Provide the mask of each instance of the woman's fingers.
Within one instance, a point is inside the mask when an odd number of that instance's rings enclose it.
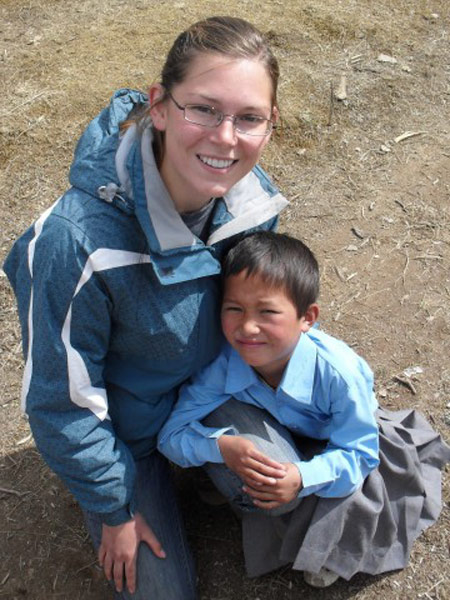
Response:
[[[111,581],[113,577],[112,569],[113,565],[113,561],[111,557],[103,551],[102,547],[101,546],[99,553],[99,562],[100,566],[102,566],[105,574],[106,580]]]
[[[121,561],[115,561],[113,567],[113,573],[114,583],[116,591],[120,593],[122,591],[124,578],[124,567],[127,572],[127,566]],[[127,585],[131,593],[134,591],[134,580],[129,582],[127,578]]]
[[[147,526],[144,521],[141,533],[141,540],[146,542],[147,544],[156,556],[162,559],[166,558],[166,554],[161,545],[161,544],[156,536],[153,532],[151,528]]]

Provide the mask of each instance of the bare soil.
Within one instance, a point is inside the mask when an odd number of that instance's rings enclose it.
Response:
[[[163,58],[176,33],[198,18],[223,12],[247,18],[269,34],[282,68],[280,104],[284,122],[283,132],[270,145],[262,163],[292,203],[282,218],[281,229],[302,238],[315,250],[322,268],[321,327],[349,342],[374,368],[380,402],[389,409],[413,407],[423,412],[447,441],[450,437],[450,283],[449,279],[450,91],[449,11],[448,0],[243,0],[215,1],[77,0],[0,0],[0,65],[3,85],[0,100],[0,259],[4,258],[14,239],[65,190],[74,145],[81,131],[118,87],[145,88],[158,77]],[[99,600],[110,596],[98,569],[76,503],[40,459],[19,408],[22,362],[19,327],[12,294],[3,275],[0,279],[1,306],[0,377],[0,598]],[[442,515],[438,523],[423,534],[414,547],[409,568],[379,577],[359,576],[320,592],[307,587],[299,574],[287,569],[254,580],[244,577],[239,526],[229,509],[201,506],[196,495],[196,473],[184,471],[177,474],[189,534],[198,564],[200,598],[206,600],[364,599],[449,599],[450,476],[444,472]],[[346,84],[346,99],[341,97],[343,76]]]

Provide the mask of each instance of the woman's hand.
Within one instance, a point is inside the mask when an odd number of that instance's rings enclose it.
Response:
[[[246,486],[242,489],[252,497],[255,506],[267,510],[275,508],[288,503],[295,499],[302,487],[302,479],[298,468],[292,463],[285,463],[286,473],[282,479],[278,479],[275,485],[267,486],[258,486],[257,488],[250,486]]]
[[[252,487],[269,486],[275,486],[280,479],[286,476],[286,467],[282,464],[273,460],[258,450],[252,442],[240,436],[226,435],[222,435],[218,440],[219,449],[227,466],[234,472],[248,485]]]
[[[134,593],[136,588],[136,560],[140,542],[145,542],[158,558],[165,558],[166,555],[160,543],[141,515],[137,512],[133,519],[117,526],[110,526],[103,524],[101,543],[98,554],[99,563],[103,567],[105,575],[109,582],[113,579],[117,592],[122,592],[124,576],[130,593]]]

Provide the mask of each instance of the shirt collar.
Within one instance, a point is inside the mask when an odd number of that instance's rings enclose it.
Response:
[[[253,369],[243,361],[238,352],[234,350],[230,345],[229,348],[229,358],[225,386],[225,393],[232,395],[242,391],[254,384],[258,382],[258,377]]]
[[[288,364],[279,387],[284,393],[293,398],[306,404],[311,404],[316,367],[317,353],[317,347],[307,333],[303,333],[300,338]]]

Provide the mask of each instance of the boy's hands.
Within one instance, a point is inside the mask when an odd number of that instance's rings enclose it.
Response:
[[[219,449],[227,466],[234,472],[251,488],[263,489],[263,486],[275,486],[279,480],[285,477],[286,473],[286,467],[282,464],[273,460],[258,450],[252,442],[240,436],[222,435],[218,440]]]
[[[300,473],[297,467],[291,463],[285,463],[286,474],[282,479],[278,479],[275,485],[267,486],[260,486],[256,488],[248,485],[244,486],[243,491],[252,497],[254,504],[260,508],[268,510],[273,509],[290,502],[296,498],[302,486],[302,481]]]
[[[124,579],[126,580],[128,591],[134,593],[136,586],[136,562],[139,543],[144,541],[158,558],[165,558],[165,553],[160,543],[142,516],[137,512],[134,518],[117,526],[110,526],[103,524],[101,544],[98,553],[99,563],[103,567],[105,575],[108,581],[114,580],[115,587],[118,593],[122,591]]]
[[[254,504],[260,508],[269,510],[290,502],[296,498],[302,486],[301,476],[297,467],[291,463],[280,463],[273,460],[258,450],[252,442],[240,436],[222,435],[217,442],[226,465],[244,481],[243,491],[252,497]]]

